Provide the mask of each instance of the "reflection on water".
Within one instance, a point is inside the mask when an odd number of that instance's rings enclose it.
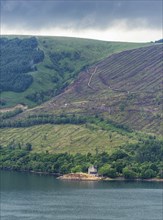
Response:
[[[1,219],[7,220],[22,219],[36,220],[45,219],[53,220],[64,219],[68,220],[79,219],[86,220],[90,219],[109,220],[162,220],[162,183],[136,182],[77,182],[56,180],[53,176],[46,176],[33,174],[1,171]]]

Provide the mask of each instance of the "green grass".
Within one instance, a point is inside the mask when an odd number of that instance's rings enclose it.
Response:
[[[65,62],[72,66],[74,70],[72,73],[72,77],[66,78],[62,81],[68,83],[68,84],[74,80],[82,68],[87,65],[90,65],[112,54],[125,50],[142,47],[149,44],[134,43],[114,42],[108,42],[93,40],[72,38],[60,37],[37,37],[39,44],[39,48],[43,50],[45,54],[45,58],[43,62],[37,65],[37,72],[28,73],[33,75],[34,80],[30,87],[25,91],[20,93],[12,92],[2,92],[0,97],[6,101],[6,105],[1,107],[10,107],[20,103],[33,107],[39,104],[34,102],[26,98],[26,96],[32,94],[36,92],[46,92],[50,90],[55,90],[56,84],[52,82],[52,78],[58,74],[54,69],[47,68],[47,66],[52,64],[49,57],[49,53],[74,52],[80,52],[81,56],[80,60],[75,61],[65,58],[60,64],[61,67],[65,65]],[[51,98],[48,94],[44,96],[44,101],[45,101]],[[20,36],[21,38],[24,36]]]
[[[44,152],[48,151],[51,153],[57,153],[66,152],[74,154],[75,153],[80,153],[84,154],[90,152],[95,153],[97,147],[99,152],[104,152],[102,151],[111,152],[118,147],[127,143],[136,143],[138,140],[137,136],[133,133],[130,134],[117,131],[107,130],[103,129],[99,126],[91,124],[85,125],[53,125],[47,124],[45,125],[39,125],[26,128],[9,128],[1,129],[1,145],[4,146],[10,145],[14,142],[16,144],[20,143],[25,144],[29,142],[32,144],[34,152]]]

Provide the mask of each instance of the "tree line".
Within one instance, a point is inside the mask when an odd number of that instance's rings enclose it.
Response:
[[[72,172],[87,172],[89,166],[93,165],[97,166],[99,174],[105,177],[109,177],[113,178],[118,177],[124,177],[127,179],[144,178],[142,179],[151,178],[163,178],[163,170],[162,172],[163,165],[162,161],[163,153],[163,141],[156,140],[155,137],[150,136],[145,140],[141,141],[136,144],[122,146],[116,149],[111,153],[109,154],[105,152],[101,153],[98,153],[98,149],[94,154],[88,153],[84,155],[78,153],[74,155],[67,153],[61,153],[57,154],[48,152],[45,148],[45,151],[41,153],[37,153],[33,151],[31,142],[24,144],[11,142],[7,147],[0,147],[0,152],[1,156],[0,161],[0,168],[21,171],[30,171],[51,173],[60,174],[66,174]]]
[[[5,121],[6,117],[3,113],[0,117],[1,121],[0,124],[0,128],[11,127],[27,127],[35,125],[46,124],[86,124],[90,123],[98,125],[103,129],[105,130],[109,130],[116,131],[120,133],[130,133],[133,131],[128,126],[120,124],[109,119],[105,119],[99,115],[95,115],[95,116],[91,115],[87,115],[67,114],[59,114],[61,115],[46,114],[30,115],[27,117],[23,119],[10,120],[9,116],[7,121],[6,119]],[[9,115],[13,116],[19,114],[18,110],[17,112],[9,113]]]
[[[39,63],[39,62],[43,61],[44,57],[44,52],[39,49],[38,48],[38,43],[36,38],[34,37],[30,37],[32,38],[22,39],[16,38],[12,39],[2,38],[0,40],[1,54],[3,54],[3,56],[1,56],[1,66],[0,91],[9,91],[20,92],[24,91],[30,86],[33,81],[33,77],[26,73],[37,70],[35,64]]]
[[[3,119],[7,119],[15,116],[23,112],[24,111],[20,108],[16,108],[15,110],[2,113],[0,113],[0,121],[5,120]]]

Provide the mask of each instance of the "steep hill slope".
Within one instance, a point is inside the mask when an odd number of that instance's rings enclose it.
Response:
[[[130,50],[115,54],[114,54],[103,60],[89,67],[80,73],[78,79],[73,82],[63,93],[54,98],[50,101],[32,110],[27,111],[22,117],[29,114],[45,112],[50,112],[54,114],[69,113],[87,114],[91,115],[99,114],[105,118],[111,119],[121,124],[125,124],[134,129],[143,130],[156,133],[161,133],[161,108],[162,104],[161,93],[162,79],[161,81],[162,73],[162,45],[156,45],[138,49]]]
[[[70,38],[58,37],[39,37],[5,36],[0,41],[2,50],[1,69],[1,87],[4,88],[1,93],[1,108],[11,107],[20,104],[28,105],[30,107],[38,105],[45,101],[46,101],[62,92],[78,75],[80,71],[98,61],[103,59],[111,54],[125,50],[144,46],[148,44],[129,43],[107,42],[92,40]],[[9,75],[7,79],[7,75]]]
[[[112,152],[122,146],[131,144],[144,143],[144,139],[149,139],[152,137],[143,133],[147,132],[154,133],[160,139],[161,130],[162,84],[162,44],[155,44],[150,46],[140,47],[141,44],[116,43],[102,42],[87,40],[60,38],[38,38],[39,46],[39,50],[44,51],[44,60],[36,65],[36,71],[30,73],[33,78],[33,82],[25,92],[15,93],[10,91],[2,92],[2,98],[7,101],[6,106],[20,103],[32,105],[38,105],[34,108],[14,109],[11,113],[8,109],[0,115],[2,120],[1,131],[2,135],[1,146],[25,146],[29,141],[32,145],[34,152],[44,152],[58,153],[63,152],[76,153],[80,152],[85,154],[89,152],[94,153],[98,150],[100,152],[106,151]],[[51,98],[51,100],[44,102],[45,100]],[[157,137],[152,136],[153,140]]]

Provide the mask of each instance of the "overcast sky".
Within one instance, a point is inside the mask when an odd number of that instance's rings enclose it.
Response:
[[[102,40],[121,41],[139,42],[152,41],[162,38],[162,17],[163,11],[162,0],[107,0],[57,0],[1,0],[1,34],[10,34],[41,35],[64,36],[68,36],[98,39]]]

